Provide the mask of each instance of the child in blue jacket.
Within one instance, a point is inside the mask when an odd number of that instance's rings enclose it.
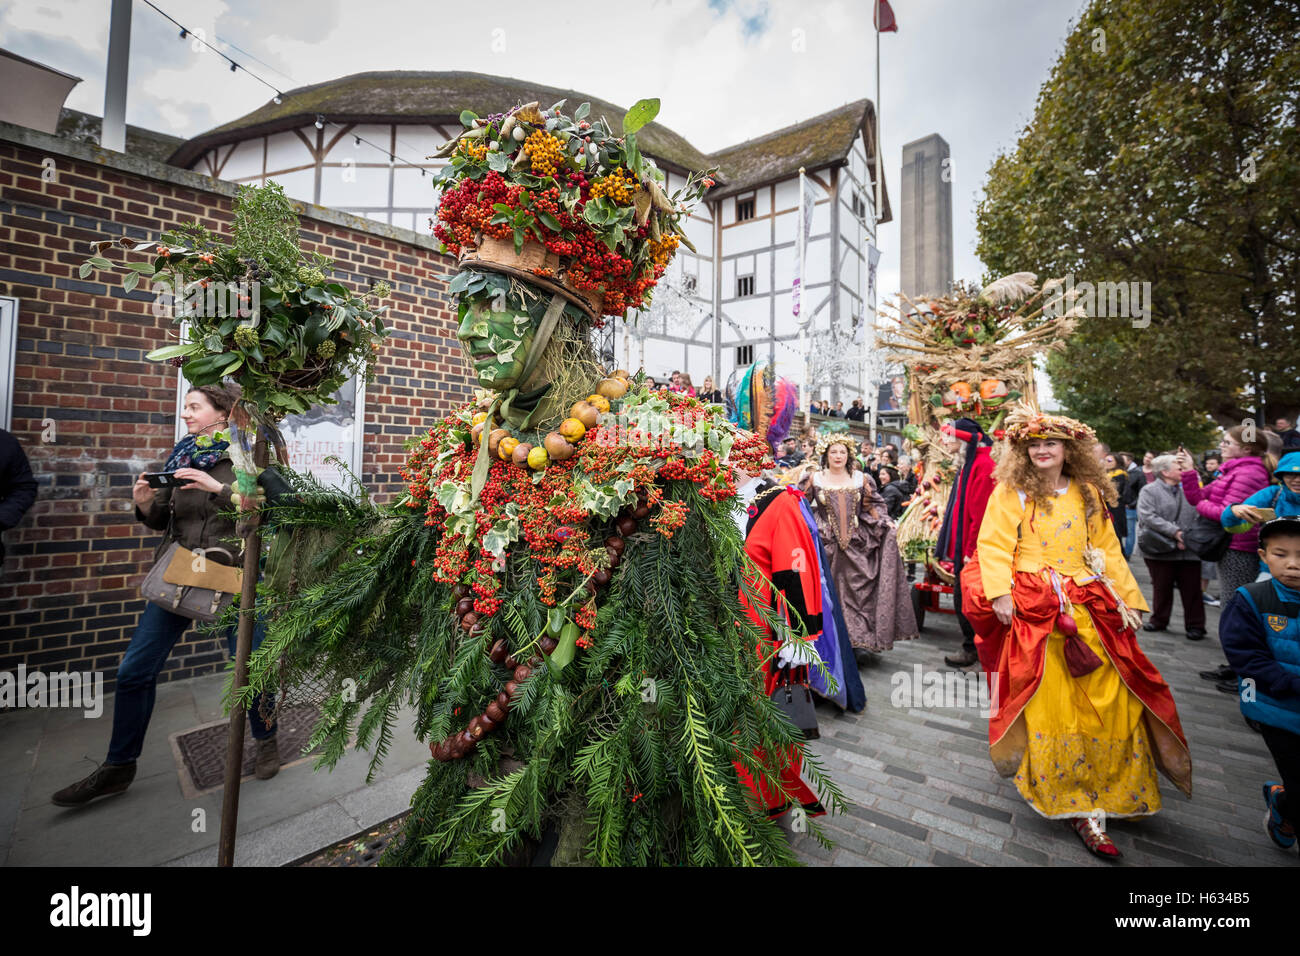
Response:
[[[1232,534],[1246,533],[1253,524],[1259,523],[1260,516],[1256,509],[1271,508],[1280,517],[1300,515],[1300,452],[1289,452],[1282,457],[1273,473],[1273,478],[1279,483],[1259,490],[1242,502],[1228,505],[1221,514],[1221,525]]]
[[[1261,725],[1261,733],[1283,780],[1265,782],[1263,790],[1267,808],[1265,827],[1273,843],[1286,850],[1296,845],[1296,827],[1300,820],[1300,516],[1285,516],[1263,523],[1259,532],[1260,557],[1273,577],[1237,588],[1223,612],[1220,623],[1220,640],[1230,665],[1238,675],[1242,714]]]

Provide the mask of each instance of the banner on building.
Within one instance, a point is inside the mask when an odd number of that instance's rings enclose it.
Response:
[[[806,250],[810,235],[815,203],[815,199],[808,184],[807,177],[801,168],[799,180],[799,197],[794,274],[792,285],[792,315],[801,326],[807,321],[801,315],[801,304],[802,281],[806,271]]]
[[[868,268],[867,283],[867,292],[866,299],[868,304],[874,306],[876,299],[877,266],[881,255],[880,250],[875,247],[873,243],[869,243],[867,250],[867,264]]]

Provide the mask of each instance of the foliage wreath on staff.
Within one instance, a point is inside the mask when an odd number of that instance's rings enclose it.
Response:
[[[96,254],[80,266],[83,278],[95,269],[118,269],[104,254],[115,244],[129,251],[149,254],[150,261],[125,263],[124,290],[131,293],[144,278],[158,296],[155,312],[169,298],[175,303],[171,318],[186,340],[149,351],[147,358],[176,365],[191,384],[201,386],[229,379],[240,385],[244,409],[273,421],[335,400],[334,393],[354,375],[373,376],[373,360],[388,332],[381,316],[388,308],[378,304],[391,290],[381,281],[361,295],[328,277],[332,262],[316,253],[304,257],[299,245],[297,212],[278,184],[239,187],[229,239],[193,222],[164,233],[159,241],[102,240],[92,244]]]
[[[281,610],[251,664],[249,699],[285,676],[309,675],[333,688],[312,741],[333,766],[350,743],[373,748],[372,772],[390,745],[399,707],[412,706],[417,736],[430,742],[432,760],[402,837],[384,859],[386,864],[497,864],[516,860],[551,827],[560,833],[556,862],[716,865],[794,862],[787,840],[742,777],[789,797],[781,776],[797,759],[834,809],[844,804],[793,726],[762,691],[769,650],[740,599],[757,604],[754,571],[734,520],[737,473],[753,474],[772,464],[767,441],[726,421],[717,407],[645,386],[644,377],[600,368],[588,337],[593,325],[648,275],[643,299],[666,263],[640,255],[675,225],[677,212],[662,210],[630,229],[586,213],[592,205],[636,211],[638,189],[650,193],[655,177],[634,159],[609,191],[579,187],[568,223],[600,221],[591,231],[649,272],[618,270],[590,290],[580,256],[543,275],[523,267],[537,232],[508,243],[477,233],[449,287],[457,299],[458,336],[480,386],[477,396],[411,441],[402,498],[383,507],[299,479],[297,496],[272,507],[281,535],[274,574]],[[565,163],[599,171],[616,145],[621,164],[635,148],[634,126],[651,114],[638,103],[615,144],[606,132],[581,164],[566,145],[557,157],[536,133],[564,134],[558,111],[523,107],[477,124],[471,114],[444,178],[440,223],[462,216],[464,198],[486,186],[500,142],[531,143],[528,176],[549,178]]]

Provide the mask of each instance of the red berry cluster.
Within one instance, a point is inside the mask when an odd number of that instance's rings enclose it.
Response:
[[[444,193],[439,206],[434,234],[451,254],[458,255],[464,247],[476,245],[479,234],[503,240],[514,235],[513,226],[507,223],[492,224],[497,203],[527,214],[523,226],[529,238],[540,234],[547,249],[562,258],[561,272],[576,290],[604,293],[603,314],[616,316],[645,305],[645,296],[663,274],[676,244],[662,242],[652,247],[652,256],[640,267],[618,251],[611,251],[602,239],[580,215],[592,188],[584,173],[569,173],[563,193],[558,185],[527,193],[523,186],[509,184],[498,172],[492,171],[480,181],[466,178]],[[562,201],[566,193],[576,202],[571,216]],[[558,231],[549,228],[541,217],[544,213],[561,227]],[[635,231],[639,241],[648,236],[648,225]]]
[[[543,604],[554,606],[580,583],[606,584],[622,556],[623,540],[655,508],[660,508],[651,525],[669,539],[684,523],[689,507],[685,501],[664,501],[664,481],[692,481],[702,497],[715,502],[735,495],[730,466],[737,463],[753,473],[771,464],[767,442],[748,433],[739,433],[726,463],[710,450],[689,458],[673,447],[600,440],[606,429],[597,425],[582,444],[579,454],[563,462],[552,462],[534,484],[533,473],[501,460],[493,460],[474,515],[475,531],[472,543],[459,534],[442,534],[435,550],[432,578],[464,589],[462,618],[472,611],[471,627],[498,612],[501,605],[501,557],[483,549],[484,536],[505,517],[506,506],[513,503],[518,510],[520,536],[535,564],[537,585]],[[434,427],[413,451],[400,473],[408,483],[407,507],[425,509],[425,525],[445,526],[449,516],[429,491],[447,480],[467,482],[479,451],[465,439],[475,407],[467,405]],[[573,471],[578,468],[597,487],[623,479],[632,481],[640,503],[619,521],[619,534],[600,542],[594,517],[576,500]],[[695,399],[667,393],[673,415],[689,425],[713,414]],[[587,632],[595,627],[595,603],[583,604],[574,619]],[[439,456],[446,448],[452,451],[439,463]]]
[[[684,501],[663,501],[658,513],[652,520],[652,525],[666,538],[671,539],[675,531],[679,529],[684,525],[690,506]]]

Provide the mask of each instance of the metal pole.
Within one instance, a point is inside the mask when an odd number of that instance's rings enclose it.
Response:
[[[872,360],[875,349],[877,303],[879,295],[879,273],[878,268],[875,273],[876,279],[871,289],[872,299],[864,310],[863,320],[865,324],[864,333],[862,362],[863,374],[862,396],[865,413],[863,423],[867,426],[869,440],[873,448],[875,443],[877,404],[877,390],[874,375],[875,364]],[[872,240],[867,249],[869,277],[872,269],[870,261],[874,244]],[[873,227],[873,241],[876,231]]]
[[[721,372],[722,304],[721,306],[722,238],[721,228],[722,202],[716,201],[710,204],[714,238],[713,269],[713,309],[711,361],[715,386],[723,380]]]
[[[883,216],[883,180],[882,161],[883,145],[881,135],[880,32],[880,19],[879,0],[875,0],[873,22],[875,30],[876,50],[875,64],[876,70],[876,96],[874,105],[876,124],[875,146],[876,186],[875,192],[876,196],[873,229],[873,241],[878,232],[878,228]],[[874,382],[869,382],[870,402],[866,403],[868,408],[867,421],[871,446],[875,447],[877,418],[877,389]],[[874,344],[874,322],[875,316],[873,311],[871,325],[868,330],[868,346]],[[879,281],[879,275],[877,271],[877,286]]]
[[[255,621],[255,603],[261,542],[259,509],[251,512],[246,518],[242,585],[235,664],[235,696],[247,685],[248,660],[250,655]],[[229,726],[218,862],[221,867],[233,867],[246,716],[244,707],[237,705],[232,708]],[[254,463],[259,470],[266,467],[268,459],[265,427],[259,428],[254,447]]]
[[[880,222],[882,216],[883,198],[883,179],[881,157],[883,146],[881,138],[880,69],[880,29],[879,0],[875,0],[875,14],[873,21],[875,28],[876,50],[876,100],[875,104],[876,136],[875,150],[876,156],[876,192],[875,213],[876,223]]]
[[[125,113],[129,67],[131,28],[132,0],[112,0],[104,111],[101,127],[100,145],[102,149],[125,152]]]

